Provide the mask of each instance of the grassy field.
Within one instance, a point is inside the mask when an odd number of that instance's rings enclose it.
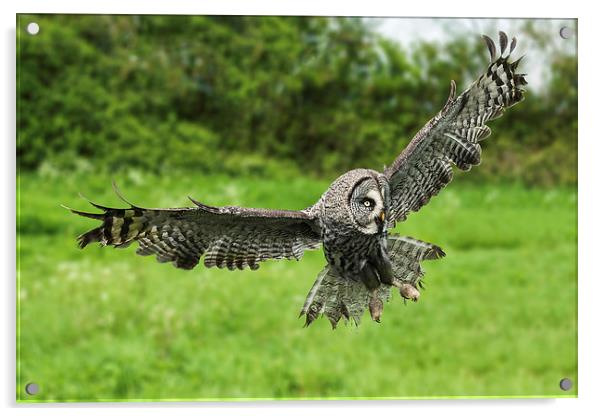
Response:
[[[75,208],[89,208],[77,195],[80,191],[96,202],[123,206],[111,192],[110,175],[79,174],[61,175],[48,172],[43,176],[23,173],[19,179],[18,275],[19,279],[18,399],[24,401],[203,399],[472,396],[575,396],[578,387],[563,393],[557,385],[563,376],[577,381],[577,262],[576,191],[567,189],[541,190],[515,186],[483,187],[465,185],[460,178],[422,210],[397,226],[397,232],[441,245],[448,255],[443,260],[425,263],[426,287],[419,302],[405,306],[396,294],[386,306],[381,324],[372,323],[366,314],[360,326],[341,326],[334,332],[325,318],[306,329],[297,317],[306,294],[324,263],[322,251],[308,252],[301,262],[267,262],[257,271],[232,272],[201,267],[185,272],[134,254],[134,246],[121,251],[94,246],[80,251],[74,237],[96,225],[94,221],[74,216],[58,206],[62,203]],[[159,178],[135,171],[116,178],[126,196],[138,205],[164,207],[187,206],[187,194],[205,203],[297,209],[313,204],[330,181],[302,179],[246,179],[173,173]],[[36,381],[42,390],[33,399],[24,395],[24,384]]]

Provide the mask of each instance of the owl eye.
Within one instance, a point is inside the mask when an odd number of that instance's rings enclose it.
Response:
[[[364,198],[362,202],[362,203],[365,207],[370,208],[374,207],[375,203],[372,199],[368,198]]]

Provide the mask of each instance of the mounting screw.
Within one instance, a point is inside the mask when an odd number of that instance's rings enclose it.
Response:
[[[36,35],[38,34],[40,29],[39,25],[35,22],[31,22],[27,25],[26,30],[30,35]]]
[[[568,39],[572,37],[573,35],[573,29],[565,26],[561,28],[559,33],[562,39]]]
[[[25,387],[25,392],[29,395],[36,395],[39,391],[39,385],[36,383],[28,383]]]
[[[564,379],[561,379],[559,384],[560,388],[564,391],[567,391],[571,389],[573,385],[573,383],[571,379],[567,378],[562,378]]]

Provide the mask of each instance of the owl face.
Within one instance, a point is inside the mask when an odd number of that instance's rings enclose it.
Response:
[[[384,190],[374,176],[362,179],[355,184],[350,194],[349,202],[348,206],[352,217],[360,231],[365,234],[376,234],[382,232],[385,221],[385,203]]]
[[[333,182],[322,196],[320,203],[315,205],[319,211],[322,226],[326,233],[332,235],[352,233],[358,232],[365,235],[375,235],[385,231],[387,210],[390,203],[390,196],[388,180],[383,174],[369,169],[354,169],[343,174]]]

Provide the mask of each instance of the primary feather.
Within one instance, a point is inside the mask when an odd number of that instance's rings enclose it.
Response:
[[[524,97],[523,86],[527,84],[523,74],[515,73],[521,59],[511,62],[508,55],[503,56],[508,40],[505,32],[500,32],[501,55],[497,56],[494,41],[484,35],[491,57],[491,61],[485,72],[462,93],[455,98],[455,84],[453,80],[449,98],[442,110],[419,131],[390,167],[385,170],[385,175],[389,178],[392,196],[391,217],[392,221],[403,221],[411,211],[417,211],[453,179],[452,164],[462,170],[468,170],[474,165],[479,165],[481,158],[481,149],[479,142],[489,136],[492,130],[485,124],[501,116],[506,109],[522,101]],[[514,50],[517,40],[513,38],[509,54]]]
[[[102,225],[79,236],[79,246],[83,248],[92,242],[119,247],[127,247],[133,242],[139,242],[138,255],[155,255],[159,262],[171,262],[178,268],[193,269],[204,254],[204,266],[233,269],[258,268],[260,262],[270,259],[300,259],[305,249],[319,248],[320,238],[315,218],[303,211],[270,210],[233,207],[211,207],[196,202],[197,207],[170,209],[149,209],[134,207],[124,209],[103,207],[97,204],[92,204],[105,212],[100,214],[71,210],[75,214],[103,221]]]

